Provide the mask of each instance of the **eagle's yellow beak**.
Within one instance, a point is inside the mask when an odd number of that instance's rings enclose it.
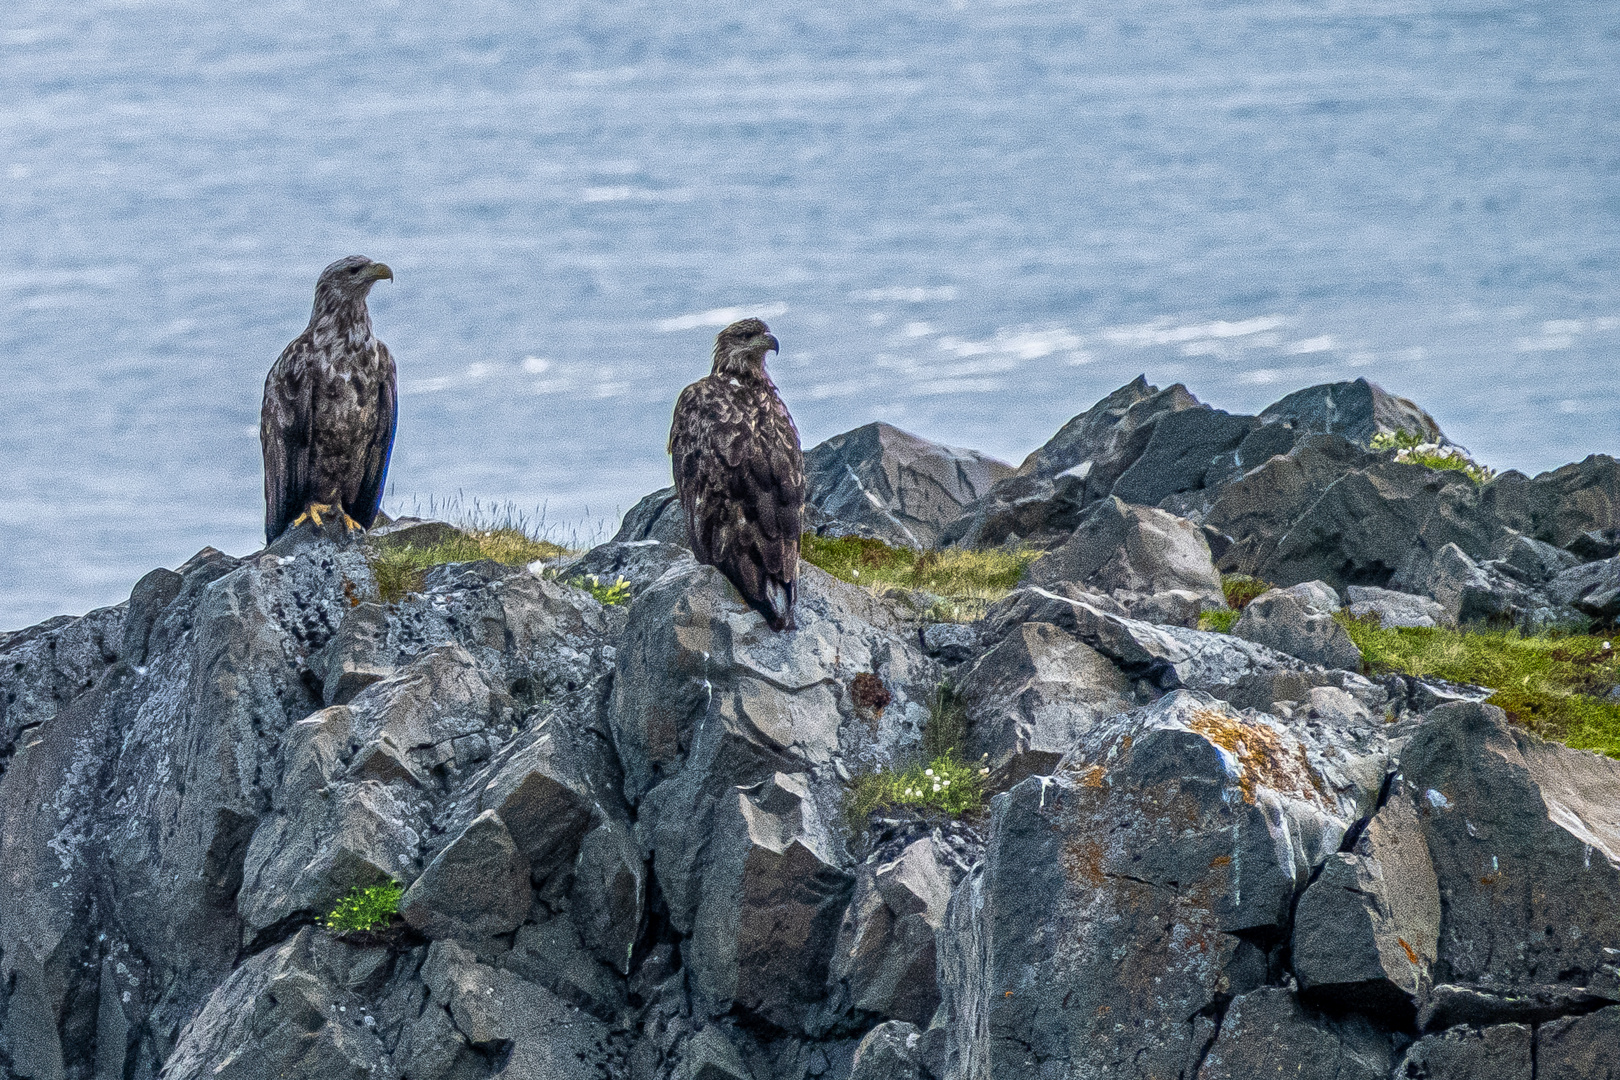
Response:
[[[383,263],[372,263],[366,270],[367,276],[374,280],[394,280],[394,275],[390,267]]]
[[[769,351],[780,352],[778,341],[774,335],[768,333],[764,335],[764,340],[767,342]]]

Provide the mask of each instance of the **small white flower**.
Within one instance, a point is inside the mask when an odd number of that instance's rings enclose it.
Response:
[[[950,779],[945,779],[942,783],[945,788],[950,787],[951,783]]]
[[[980,775],[988,775],[989,769],[986,767],[980,769]]]
[[[934,771],[930,768],[925,770],[925,776],[931,777],[934,776]]]
[[[941,791],[941,786],[936,782],[933,786],[933,791],[937,792]]]

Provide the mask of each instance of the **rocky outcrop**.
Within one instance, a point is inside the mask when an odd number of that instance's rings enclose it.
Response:
[[[1402,625],[1611,621],[1620,607],[1604,458],[1544,477],[1486,484],[1396,461],[1363,445],[1375,431],[1439,432],[1422,412],[1363,383],[1314,388],[1246,418],[1137,381],[1077,418],[1010,478],[988,460],[872,425],[817,448],[818,530],[910,542],[1021,537],[1047,547],[1025,581],[971,625],[928,623],[921,606],[801,567],[797,631],[778,635],[680,544],[668,496],[649,497],[614,542],[534,568],[479,562],[430,568],[417,594],[382,603],[364,546],[304,528],[241,560],[211,550],[140,580],[126,603],[0,639],[0,1080],[340,1077],[411,1080],[973,1080],[1022,1075],[1149,1077],[1605,1077],[1620,1030],[1620,764],[1512,728],[1482,688],[1365,674],[1336,612]],[[962,819],[892,805],[856,819],[849,796],[873,770],[911,766],[946,733],[992,796],[986,814]],[[1280,585],[1249,604],[1230,635],[1196,630],[1198,612],[1225,605],[1217,566],[1259,573]],[[400,918],[370,932],[338,933],[326,917],[353,888],[398,885]],[[367,543],[442,540],[448,525],[402,520]],[[578,581],[626,581],[626,602],[605,605]]]

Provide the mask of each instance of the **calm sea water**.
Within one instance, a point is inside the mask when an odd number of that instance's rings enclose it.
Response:
[[[705,370],[714,328],[743,312],[764,315],[785,345],[773,369],[808,445],[874,418],[1018,461],[1067,418],[1140,371],[1226,409],[1253,410],[1308,383],[1363,375],[1419,401],[1486,463],[1535,471],[1620,446],[1620,6],[1609,1],[1522,3],[1447,0],[753,3],[212,3],[8,0],[0,25],[0,629],[121,599],[140,574],[211,544],[238,555],[258,547],[262,513],[256,421],[264,371],[307,318],[315,273],[347,252],[387,260],[398,275],[373,293],[373,321],[401,364],[400,429],[386,510],[452,495],[505,502],[590,533],[668,477],[663,447],[672,397]]]

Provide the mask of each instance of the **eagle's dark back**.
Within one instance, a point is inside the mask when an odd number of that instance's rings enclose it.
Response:
[[[287,346],[270,370],[265,384],[260,430],[264,462],[267,542],[272,542],[312,504],[330,505],[368,529],[378,514],[397,422],[396,366],[386,347],[373,336],[365,298],[372,284],[393,275],[387,266],[356,255],[328,265],[318,280],[313,314],[304,332]]]
[[[805,482],[802,450],[793,420],[764,369],[764,354],[778,347],[763,321],[747,319],[728,326],[717,338],[712,374],[686,387],[677,400],[669,441],[675,484],[681,501],[690,545],[698,560],[718,568],[775,630],[792,629],[797,588],[799,545],[803,527]]]

